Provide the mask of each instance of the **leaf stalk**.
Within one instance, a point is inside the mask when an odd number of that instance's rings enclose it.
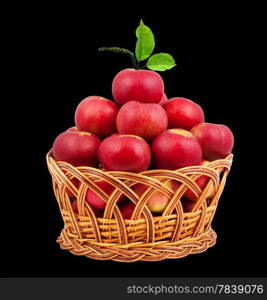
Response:
[[[121,53],[129,55],[132,61],[133,65],[136,68],[134,69],[138,69],[138,62],[136,58],[134,53],[131,51],[127,49],[118,47],[101,47],[97,50],[100,52],[110,52]]]

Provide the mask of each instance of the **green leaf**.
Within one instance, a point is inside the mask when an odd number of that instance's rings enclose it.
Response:
[[[146,65],[149,69],[156,71],[164,71],[172,68],[175,66],[176,66],[174,58],[169,54],[167,53],[157,53],[159,54],[155,54],[150,57],[147,62]]]
[[[152,53],[154,49],[155,45],[155,43],[154,36],[151,30],[148,26],[144,25],[143,21],[141,20],[139,25],[136,30],[136,35],[137,39],[135,51],[135,54],[138,61],[142,61],[148,58]]]

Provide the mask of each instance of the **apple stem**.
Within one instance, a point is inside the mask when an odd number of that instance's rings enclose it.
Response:
[[[134,53],[127,49],[118,47],[102,47],[98,49],[98,51],[103,52],[103,51],[112,52],[128,54],[131,58],[133,64],[136,70],[137,69],[139,68],[138,64],[139,65],[137,60],[134,54]]]

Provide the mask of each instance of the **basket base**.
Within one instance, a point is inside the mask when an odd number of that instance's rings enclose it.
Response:
[[[175,243],[167,241],[156,242],[152,244],[137,243],[125,245],[115,245],[100,243],[98,243],[91,241],[80,240],[69,236],[66,228],[64,228],[61,233],[57,241],[60,245],[61,249],[67,250],[76,255],[85,256],[92,259],[101,260],[110,260],[122,262],[149,261],[158,261],[166,259],[176,259],[184,257],[190,254],[194,254],[203,252],[214,245],[215,245],[217,236],[213,229],[210,228],[209,231],[203,233],[193,238],[186,238]]]

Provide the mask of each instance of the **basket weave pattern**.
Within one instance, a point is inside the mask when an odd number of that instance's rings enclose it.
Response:
[[[216,234],[211,228],[211,224],[232,163],[232,153],[224,159],[214,161],[205,166],[192,166],[183,168],[176,171],[164,170],[150,170],[140,173],[134,173],[118,171],[104,171],[100,169],[89,167],[75,167],[63,161],[54,161],[51,151],[47,155],[47,165],[52,178],[53,188],[64,223],[64,227],[57,241],[63,249],[69,250],[73,254],[86,256],[93,259],[132,262],[140,260],[149,261],[156,261],[168,258],[180,258],[192,253],[199,253],[214,245],[216,241]],[[153,216],[146,204],[150,196],[156,191],[160,191],[169,198],[169,202],[163,213],[159,216]],[[102,218],[96,217],[94,212],[90,206],[85,200],[87,189],[91,189],[107,203]],[[136,205],[130,221],[122,218],[117,202],[123,194]],[[184,212],[181,199],[187,189],[191,189],[197,197],[190,212]],[[103,180],[116,188],[109,197],[94,181]],[[150,186],[140,198],[131,188],[137,183],[142,183]],[[209,176],[209,180],[203,192],[196,183],[196,179],[203,175]],[[166,183],[170,180],[176,180],[181,184],[175,193]],[[68,191],[71,192],[77,200],[78,213],[74,213]],[[212,187],[216,191],[213,197],[207,200],[207,196]],[[73,177],[81,183],[78,189],[72,184]]]

